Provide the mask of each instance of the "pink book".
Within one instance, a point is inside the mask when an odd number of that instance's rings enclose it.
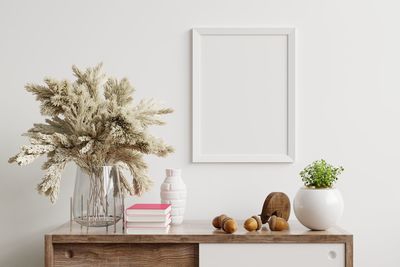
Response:
[[[129,215],[164,215],[168,214],[171,210],[171,205],[169,204],[135,204],[128,208],[127,207],[126,214]]]

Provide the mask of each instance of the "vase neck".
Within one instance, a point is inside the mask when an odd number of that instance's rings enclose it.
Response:
[[[166,176],[169,177],[180,177],[181,175],[181,170],[179,169],[166,169]]]

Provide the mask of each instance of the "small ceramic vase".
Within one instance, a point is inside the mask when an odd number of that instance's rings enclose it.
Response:
[[[341,194],[339,190],[335,188],[318,189],[306,188],[299,188],[294,200],[294,211],[297,218],[303,225],[312,230],[325,230],[335,225],[342,215],[344,206]]]
[[[172,204],[171,217],[171,223],[174,225],[181,224],[183,221],[186,202],[186,198],[187,194],[186,186],[183,182],[181,175],[181,169],[166,169],[166,177],[164,181],[161,186],[161,190],[160,194],[161,198],[161,203]]]

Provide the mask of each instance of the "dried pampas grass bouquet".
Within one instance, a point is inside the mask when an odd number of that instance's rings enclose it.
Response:
[[[173,112],[173,109],[160,107],[152,100],[144,100],[134,103],[133,98],[134,89],[126,78],[120,80],[105,77],[101,70],[102,65],[100,64],[93,68],[88,68],[83,71],[74,66],[72,68],[76,80],[72,82],[66,80],[44,79],[44,85],[30,84],[26,85],[25,89],[35,95],[40,104],[41,115],[48,117],[44,123],[36,124],[24,134],[29,138],[30,144],[22,146],[19,153],[9,159],[10,163],[16,163],[21,166],[29,164],[42,155],[47,155],[47,160],[42,167],[45,172],[43,179],[37,186],[37,190],[49,197],[53,204],[57,199],[60,185],[61,174],[67,162],[73,161],[83,170],[89,173],[95,172],[105,165],[117,165],[122,189],[132,195],[140,195],[149,189],[152,183],[147,174],[147,166],[143,159],[143,154],[152,154],[163,157],[173,152],[173,148],[148,132],[149,125],[163,125],[162,115]],[[128,169],[133,178],[132,183],[128,182],[122,170]]]

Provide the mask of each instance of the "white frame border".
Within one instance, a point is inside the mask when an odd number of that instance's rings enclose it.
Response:
[[[192,28],[192,103],[193,107],[192,120],[192,161],[195,162],[284,162],[289,163],[295,161],[295,28]],[[288,97],[287,101],[288,113],[287,124],[288,122],[287,143],[287,154],[201,154],[201,138],[200,134],[201,130],[201,86],[200,82],[201,74],[201,36],[205,35],[287,35],[288,45],[288,89]]]

